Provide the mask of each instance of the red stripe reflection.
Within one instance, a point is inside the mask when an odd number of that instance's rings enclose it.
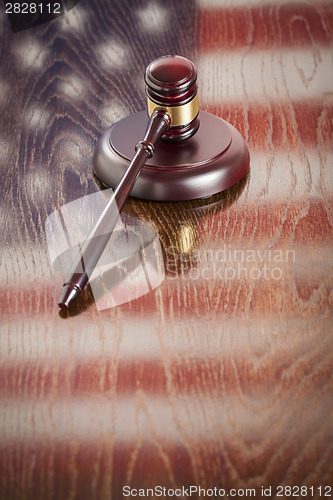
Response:
[[[333,25],[333,8],[332,3],[324,3],[320,5],[293,3],[280,5],[272,4],[252,7],[230,8],[219,8],[205,9],[203,4],[200,11],[198,29],[198,46],[202,52],[213,52],[217,50],[268,49],[283,47],[302,48],[316,44],[325,45],[332,45]]]

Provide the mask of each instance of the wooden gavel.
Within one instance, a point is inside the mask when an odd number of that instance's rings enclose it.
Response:
[[[172,201],[210,196],[236,183],[247,171],[249,164],[249,155],[245,142],[239,133],[229,124],[209,113],[201,112],[199,116],[197,81],[197,72],[193,63],[185,57],[168,55],[157,59],[148,65],[145,75],[149,119],[143,139],[136,143],[134,156],[127,167],[129,140],[140,134],[143,125],[146,121],[145,113],[141,112],[118,122],[107,130],[102,136],[95,151],[94,160],[94,168],[97,175],[106,184],[113,187],[116,183],[113,177],[113,171],[120,172],[125,166],[125,171],[105,209],[83,245],[65,280],[59,303],[60,308],[67,309],[72,301],[78,296],[88,281],[88,274],[95,268],[116,225],[125,203],[144,166],[145,176],[135,195],[143,198]],[[152,159],[157,162],[150,165]]]

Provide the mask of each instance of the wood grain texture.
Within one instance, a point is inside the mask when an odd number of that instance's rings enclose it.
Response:
[[[6,500],[106,500],[123,498],[123,485],[139,488],[198,486],[205,488],[255,488],[259,499],[262,486],[314,486],[305,498],[320,498],[318,487],[333,484],[332,331],[332,251],[333,7],[331,2],[284,2],[189,0],[150,1],[139,0],[81,1],[71,12],[52,22],[14,35],[0,6],[0,167],[1,175],[0,350],[0,498]],[[175,52],[191,58],[198,67],[201,108],[223,117],[239,129],[251,149],[251,173],[236,186],[209,199],[173,204],[129,200],[124,213],[153,227],[159,236],[165,265],[165,279],[159,287],[130,302],[99,312],[89,288],[70,314],[59,314],[57,301],[64,276],[50,265],[45,234],[45,221],[49,214],[71,201],[101,189],[92,172],[91,158],[100,133],[115,121],[145,107],[143,71],[154,57]]]

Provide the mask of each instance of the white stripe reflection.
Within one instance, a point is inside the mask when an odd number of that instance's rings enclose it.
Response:
[[[205,105],[211,104],[236,103],[251,104],[255,102],[265,102],[290,100],[295,101],[305,101],[322,99],[333,95],[332,81],[333,77],[333,51],[329,49],[322,49],[319,54],[316,49],[298,50],[283,49],[274,51],[258,51],[245,53],[237,52],[224,52],[205,54],[198,58],[197,63],[201,102]]]
[[[261,151],[250,151],[251,166],[249,186],[250,200],[243,200],[248,203],[260,196],[261,202],[267,200],[274,200],[281,203],[292,195],[293,201],[297,202],[297,197],[301,198],[306,194],[321,200],[324,178],[326,189],[332,189],[333,183],[333,153],[329,153],[324,150],[320,151],[310,150],[299,151],[298,154],[292,151],[282,153],[273,149],[265,153]],[[242,198],[237,202],[242,204]]]
[[[58,442],[78,440],[89,445],[100,447],[102,442],[115,440],[117,442],[135,443],[138,439],[146,441],[166,441],[172,446],[185,438],[193,442],[193,437],[202,439],[204,443],[228,440],[234,435],[235,429],[242,429],[239,439],[243,436],[261,436],[262,428],[272,428],[272,422],[278,422],[278,429],[283,429],[287,422],[293,422],[295,410],[306,413],[306,427],[310,436],[324,424],[329,426],[330,404],[311,387],[307,389],[307,396],[305,405],[291,390],[279,391],[279,387],[275,387],[276,395],[260,392],[260,399],[243,394],[243,398],[228,394],[218,393],[213,388],[211,394],[205,395],[198,393],[197,397],[190,394],[163,396],[158,395],[148,396],[142,391],[137,390],[133,398],[99,394],[94,397],[87,397],[59,399],[42,402],[37,400],[31,403],[13,399],[2,400],[0,427],[0,436],[3,443],[45,444],[46,437]],[[313,374],[321,370],[318,366],[313,369]],[[304,380],[309,384],[312,374]],[[305,435],[304,428],[300,426],[300,432]]]
[[[261,7],[275,8],[279,8],[285,5],[290,5],[290,0],[279,0],[277,1],[271,0],[209,0],[196,0],[197,6],[203,11],[214,9],[237,8],[242,7],[246,8],[251,7],[263,8]],[[310,5],[314,6],[318,5],[319,6],[324,4],[323,0],[312,0]],[[306,0],[293,0],[293,4],[307,5]]]
[[[59,370],[66,366],[71,370],[94,360],[115,362],[118,358],[126,362],[145,359],[159,363],[162,355],[172,362],[178,362],[189,354],[199,362],[217,359],[222,363],[233,357],[248,357],[249,350],[255,352],[261,349],[263,337],[273,345],[276,356],[282,356],[285,352],[302,347],[302,352],[311,347],[314,332],[322,330],[322,326],[308,320],[300,325],[300,331],[291,337],[289,332],[294,328],[294,318],[282,321],[271,312],[268,319],[255,318],[254,322],[241,318],[235,320],[224,316],[222,325],[220,316],[225,314],[222,303],[217,314],[215,326],[212,319],[209,332],[204,331],[203,323],[207,320],[192,322],[186,314],[182,319],[176,319],[160,331],[156,331],[156,326],[150,318],[144,319],[137,317],[127,323],[122,323],[121,329],[109,326],[108,331],[101,330],[99,334],[92,333],[92,325],[98,317],[75,317],[75,325],[71,324],[64,331],[62,326],[52,331],[48,330],[49,314],[41,315],[38,325],[32,317],[19,320],[2,321],[0,328],[0,352],[4,354],[0,361],[0,367],[31,365],[31,363],[49,363],[45,370]],[[296,250],[296,263],[294,268],[299,278],[308,274],[309,268],[297,264],[306,262],[324,278],[327,271],[327,247],[316,260],[306,251]],[[243,340],[235,345],[235,340],[240,334]]]

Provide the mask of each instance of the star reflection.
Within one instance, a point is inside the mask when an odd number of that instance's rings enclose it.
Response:
[[[45,107],[41,107],[35,104],[31,104],[25,112],[24,119],[24,126],[32,130],[32,131],[36,131],[43,130],[46,126],[50,118],[50,114]]]
[[[116,122],[124,118],[130,114],[130,110],[122,103],[117,102],[116,100],[112,100],[109,104],[104,104],[100,109],[99,115],[103,129],[109,127]]]
[[[97,60],[101,65],[107,69],[121,68],[125,65],[128,55],[128,51],[123,44],[117,42],[113,39],[100,45],[95,48]]]
[[[22,71],[30,69],[37,70],[35,71],[45,69],[45,63],[49,53],[49,49],[35,38],[29,37],[28,36],[20,39],[20,41],[13,44],[13,50],[17,65]]]
[[[86,88],[83,80],[76,75],[71,73],[67,78],[60,81],[58,86],[60,93],[64,94],[68,97],[74,99],[84,99],[86,92]]]
[[[87,15],[80,3],[74,8],[65,14],[65,15],[60,18],[59,21],[60,28],[64,31],[83,33],[84,31],[87,20]]]
[[[11,146],[10,141],[5,139],[5,138],[0,136],[0,172],[4,172],[8,169],[8,165],[6,163],[9,157]]]
[[[144,8],[138,10],[136,14],[139,20],[140,24],[142,30],[146,32],[159,33],[166,30],[168,27],[169,15],[169,11],[160,5],[153,2],[151,2]]]

